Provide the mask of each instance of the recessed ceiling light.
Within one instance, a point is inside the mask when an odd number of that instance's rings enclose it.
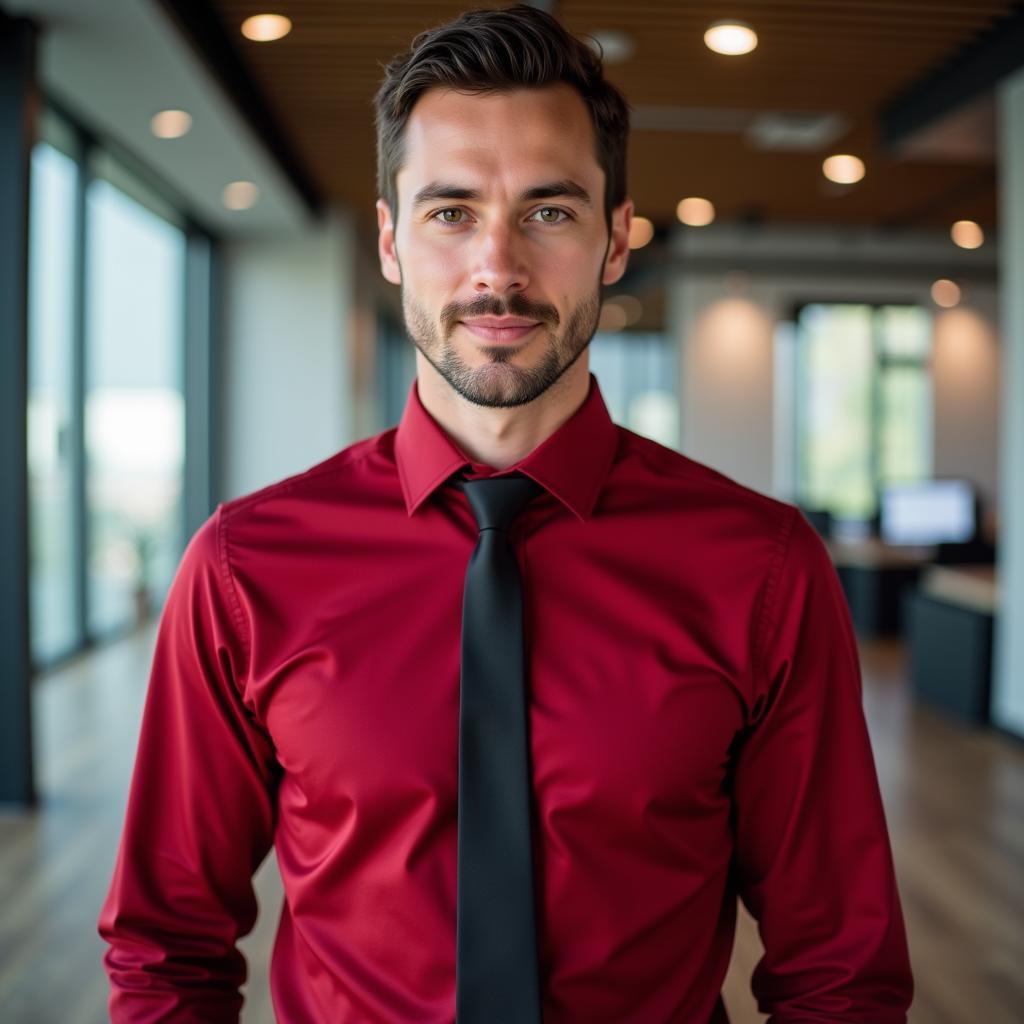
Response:
[[[714,52],[725,55],[741,55],[754,51],[759,41],[753,28],[745,22],[730,19],[713,22],[704,33],[704,43]]]
[[[938,279],[931,285],[931,296],[936,305],[945,308],[955,307],[961,299],[961,289],[954,281],[947,279]]]
[[[241,29],[243,36],[252,41],[265,42],[278,40],[289,34],[292,28],[292,21],[283,15],[268,13],[250,16],[242,22]]]
[[[701,227],[709,224],[715,219],[715,209],[713,205],[708,199],[699,197],[690,197],[682,199],[677,206],[677,216],[681,223],[693,227]]]
[[[222,192],[222,201],[224,206],[231,210],[244,210],[253,206],[257,200],[259,193],[258,187],[251,181],[236,181],[227,185]]]
[[[984,243],[984,232],[977,222],[970,220],[958,220],[951,227],[951,237],[954,243],[963,249],[976,249]]]
[[[865,166],[861,158],[848,154],[836,154],[825,159],[822,166],[823,173],[829,180],[839,184],[853,184],[862,180],[865,174]]]
[[[630,249],[636,249],[641,248],[649,243],[653,237],[654,231],[654,226],[651,220],[642,216],[634,216],[632,219],[629,234],[628,244]]]
[[[158,138],[171,139],[178,138],[184,135],[190,130],[192,123],[192,116],[183,110],[173,109],[168,109],[159,112],[151,118],[150,127],[153,134]]]

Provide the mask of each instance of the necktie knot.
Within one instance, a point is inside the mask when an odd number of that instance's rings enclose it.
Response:
[[[481,532],[487,529],[507,530],[526,503],[542,491],[542,486],[520,473],[505,476],[468,480],[460,479],[455,485],[466,494],[477,521],[478,527]]]

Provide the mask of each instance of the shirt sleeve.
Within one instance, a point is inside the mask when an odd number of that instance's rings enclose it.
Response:
[[[271,741],[243,703],[239,683],[245,670],[244,622],[230,581],[220,505],[190,541],[170,589],[159,626],[122,837],[109,890],[97,926],[109,946],[103,960],[111,985],[109,1008],[113,1024],[165,1021],[186,1022],[237,1022],[242,1002],[239,989],[246,977],[246,962],[235,943],[254,926],[258,910],[251,878],[272,845],[277,766]]]
[[[827,551],[804,517],[793,509],[767,582],[757,629],[761,694],[754,704],[753,720],[735,756],[736,871],[741,899],[757,921],[765,952],[753,975],[751,988],[770,1024],[805,1024],[841,1021],[868,1024],[903,1024],[914,991],[886,824],[862,706],[858,653],[846,601]]]

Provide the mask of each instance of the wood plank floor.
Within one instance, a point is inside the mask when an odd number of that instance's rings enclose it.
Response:
[[[892,838],[917,983],[911,1024],[1021,1024],[1024,1020],[1024,744],[988,731],[967,731],[908,700],[902,647],[894,642],[864,646],[865,701]],[[94,927],[109,878],[123,813],[154,634],[151,627],[118,644],[92,653],[38,681],[35,688],[37,760],[43,804],[35,815],[0,814],[0,1020],[8,1024],[99,1024],[106,1019],[106,983],[99,961],[104,947]],[[282,894],[272,856],[256,876],[262,914],[256,929],[241,946],[251,963],[244,1024],[273,1024],[266,970]],[[749,994],[748,979],[760,953],[755,926],[743,917],[725,992],[733,1024],[762,1022]]]

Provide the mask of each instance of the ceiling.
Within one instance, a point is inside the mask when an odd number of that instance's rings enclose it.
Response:
[[[166,201],[222,237],[305,231],[310,215],[292,180],[236,105],[226,96],[216,73],[208,69],[158,5],[137,0],[0,0],[0,9],[9,14],[31,18],[39,28],[38,74],[47,100],[121,157],[130,156],[132,170],[142,169]],[[170,106],[186,108],[193,116],[193,129],[183,139],[155,139],[148,126],[154,112]],[[226,210],[219,199],[225,184],[244,177],[260,181],[260,202],[245,212]]]
[[[635,112],[629,159],[629,185],[639,213],[667,226],[681,197],[696,195],[712,199],[720,221],[942,227],[961,217],[995,225],[994,119],[990,94],[914,140],[897,153],[881,145],[881,116],[886,107],[930,73],[942,68],[1021,5],[1005,0],[748,0],[739,3],[647,1],[564,0],[546,5],[577,35],[620,30],[635,42],[631,58],[607,67],[608,76],[623,90]],[[417,32],[456,16],[466,5],[428,0],[377,0],[373,4],[306,0],[204,0],[188,3],[165,0],[187,32],[194,30],[198,11],[217,23],[225,44],[213,70],[247,77],[270,125],[321,198],[351,205],[366,221],[372,220],[375,175],[372,101],[385,61],[406,47]],[[767,114],[838,114],[839,131],[832,140],[803,151],[765,150],[751,141],[750,127]],[[709,22],[727,16],[748,21],[760,35],[757,50],[743,57],[722,57],[705,48],[701,37]],[[244,17],[269,10],[288,15],[295,26],[287,37],[274,43],[249,43],[238,31]],[[821,176],[821,160],[831,152],[852,152],[866,161],[867,177],[856,186],[832,186]]]

